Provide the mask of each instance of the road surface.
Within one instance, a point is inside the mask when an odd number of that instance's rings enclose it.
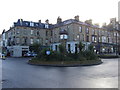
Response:
[[[2,60],[2,77],[3,81],[2,86],[4,88],[118,88],[118,59],[102,59],[103,63],[104,64],[92,66],[68,67],[59,67],[41,66],[36,66],[27,64],[27,62],[29,58],[7,58],[6,60]]]

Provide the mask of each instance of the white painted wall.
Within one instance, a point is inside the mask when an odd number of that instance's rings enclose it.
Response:
[[[12,58],[13,57],[21,57],[22,55],[22,51],[24,50],[29,51],[29,46],[10,46],[8,47],[7,47],[10,52],[14,51],[13,52]],[[25,48],[27,49],[22,49]]]
[[[67,47],[67,52],[68,50],[68,44],[70,44],[70,47],[71,53],[75,53],[75,44],[78,44],[78,42],[73,41],[71,42],[67,42],[66,49]]]
[[[15,46],[13,49],[13,57],[21,57],[22,55],[22,47],[18,46]]]
[[[78,44],[78,42],[72,41],[73,42],[68,42],[67,41],[66,46],[68,52],[68,44],[70,44],[71,48],[70,46],[71,53],[74,53],[75,51],[75,44]],[[56,51],[55,50],[55,46],[58,45],[58,47],[60,43],[55,43],[53,44],[52,45],[52,50]]]
[[[70,47],[71,53],[75,53],[75,44],[79,44],[79,42],[77,41],[70,41],[72,42],[67,42],[66,44],[66,48],[68,52],[68,44],[70,44]],[[85,44],[85,50],[89,48],[88,47],[90,44],[90,42],[83,42],[81,43]],[[61,43],[56,43],[52,44],[52,50],[56,51],[55,50],[55,45],[59,45]],[[79,50],[79,49],[78,48],[78,50]]]
[[[55,43],[50,46],[52,46],[52,50],[55,51],[55,47],[56,45],[59,46],[61,44],[59,43]]]

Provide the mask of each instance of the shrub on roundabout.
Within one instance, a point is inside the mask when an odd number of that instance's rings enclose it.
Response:
[[[78,45],[79,51],[80,52],[74,53],[70,53],[70,52],[68,53],[63,45],[59,45],[59,51],[54,51],[49,48],[42,49],[38,54],[36,58],[34,58],[28,62],[33,63],[33,62],[36,63],[41,63],[39,64],[43,63],[52,64],[50,63],[61,64],[61,63],[64,64],[62,63],[67,64],[93,64],[102,62],[93,51],[93,47],[94,46],[90,45],[87,50],[82,49],[84,48],[84,46],[80,41],[79,47]]]

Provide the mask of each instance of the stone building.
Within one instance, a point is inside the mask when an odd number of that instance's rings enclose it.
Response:
[[[19,53],[22,52],[20,55],[17,55],[18,57],[29,51],[29,46],[32,44],[36,43],[40,44],[44,46],[49,46],[51,42],[50,43],[51,39],[51,30],[52,26],[53,25],[49,24],[49,20],[45,20],[47,21],[45,23],[41,23],[40,19],[39,22],[25,21],[21,20],[23,19],[18,19],[18,21],[14,23],[14,26],[13,27],[9,27],[11,28],[7,31],[6,32],[7,46],[10,51],[11,55],[14,55],[14,48],[18,48]]]
[[[0,36],[0,54],[2,54],[2,53],[6,55],[7,53],[7,44],[6,33],[5,28]]]
[[[66,46],[67,50],[73,52],[73,53],[76,52],[77,48],[77,44],[78,45],[80,41],[84,44],[85,44],[85,48],[86,50],[89,44],[93,44],[95,52],[98,53],[111,53],[116,52],[116,44],[120,43],[119,42],[119,36],[120,34],[118,33],[119,29],[117,28],[116,30],[116,19],[112,18],[110,22],[111,22],[110,25],[107,25],[100,28],[99,25],[94,25],[92,24],[92,20],[87,20],[84,22],[79,21],[79,16],[75,16],[75,18],[73,19],[66,20],[62,22],[62,21],[54,25],[53,32],[53,42],[52,47],[53,45],[53,50],[58,50],[58,47],[60,43],[60,36],[59,32],[64,30],[68,33],[66,42]],[[63,20],[60,17],[58,18],[61,20]]]
[[[92,21],[92,19],[87,20],[84,22],[80,21],[79,17],[78,15],[73,18],[75,19],[70,19],[63,21],[62,22],[62,18],[58,17],[57,19],[57,23],[55,24],[49,24],[49,20],[47,19],[43,24],[40,19],[38,22],[27,21],[21,20],[23,19],[18,19],[18,21],[14,23],[13,27],[10,27],[10,29],[4,33],[6,33],[6,39],[7,47],[11,55],[19,57],[23,55],[25,53],[29,51],[29,46],[32,44],[37,43],[42,45],[43,46],[49,46],[54,50],[58,51],[59,49],[58,47],[64,40],[67,51],[73,53],[78,52],[78,46],[79,42],[82,42],[85,46],[85,48],[86,50],[91,43],[94,47],[94,51],[97,53],[118,53],[118,52],[120,48],[120,25],[116,20],[116,18],[114,18],[110,19],[110,23],[107,25],[105,24],[101,27],[100,28],[98,24],[93,24]],[[18,52],[19,52],[17,55],[15,54]],[[19,54],[20,53],[22,54]]]

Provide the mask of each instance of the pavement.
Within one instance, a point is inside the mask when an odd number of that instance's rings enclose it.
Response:
[[[2,80],[3,80],[2,84],[2,88],[118,88],[118,62],[120,59],[120,58],[112,59],[102,59],[103,63],[99,65],[89,66],[71,67],[59,67],[41,66],[36,66],[27,64],[27,61],[31,58],[6,58],[6,60],[1,60],[0,61],[2,61]]]

